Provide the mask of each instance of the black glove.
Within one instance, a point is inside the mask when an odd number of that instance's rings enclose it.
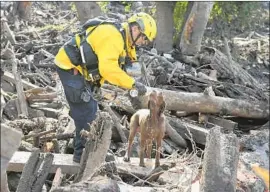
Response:
[[[145,86],[144,84],[143,86],[143,84],[139,82],[135,82],[133,86],[133,88],[137,90],[138,91],[138,95],[144,95],[147,91],[147,90]]]

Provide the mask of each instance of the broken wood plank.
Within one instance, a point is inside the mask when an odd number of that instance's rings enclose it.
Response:
[[[42,191],[43,186],[51,168],[54,156],[52,153],[48,153],[40,154],[40,149],[33,151],[22,172],[22,173],[16,192],[23,192],[27,191],[31,188],[31,192],[38,192]]]
[[[13,74],[7,71],[6,70],[1,78],[4,78],[2,79],[8,82],[15,83],[16,80],[15,79]],[[22,84],[23,88],[27,89],[38,88],[40,87],[24,80],[22,80]]]
[[[236,135],[232,133],[226,134],[221,133],[221,129],[217,127],[213,127],[209,132],[207,139],[206,147],[204,157],[203,168],[201,182],[202,182],[201,189],[203,191],[212,191],[227,192],[236,191],[237,171],[238,162],[239,158],[239,144],[238,139]]]
[[[60,167],[63,173],[72,174],[74,174],[78,172],[79,168],[80,165],[78,163],[74,163],[73,160],[73,155],[69,154],[54,154],[54,157],[51,169],[50,168],[50,173],[55,173],[58,167]],[[22,172],[23,169],[25,164],[26,164],[31,154],[31,152],[29,152],[17,151],[12,157],[10,161],[8,166],[7,171]]]
[[[56,188],[60,186],[62,182],[64,174],[62,173],[61,168],[57,168],[55,175],[53,180],[51,189],[50,189],[51,191]]]

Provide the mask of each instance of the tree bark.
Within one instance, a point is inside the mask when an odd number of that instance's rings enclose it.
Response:
[[[161,89],[155,88],[147,87],[147,92],[150,93],[153,89],[159,92],[163,92],[164,97],[166,104],[166,109],[169,110],[179,111],[198,112],[217,114],[226,115],[231,115],[241,117],[250,118],[265,119],[269,118],[269,105],[265,102],[254,102],[247,100],[240,100],[234,99],[215,96],[208,96],[202,93],[197,93],[181,92]],[[133,101],[133,104],[141,108],[147,108],[148,98],[148,94],[146,94]]]
[[[207,140],[204,158],[203,168],[202,175],[202,186],[201,191],[204,192],[212,191],[227,192],[236,191],[237,172],[237,168],[239,157],[239,143],[236,134],[222,134],[219,128],[212,128],[209,133]]]
[[[79,19],[81,23],[82,24],[86,22],[88,20],[97,16],[100,16],[101,14],[101,9],[97,3],[95,2],[76,2],[78,1],[74,2],[77,10]]]
[[[191,9],[188,17],[186,21],[185,22],[183,32],[182,32],[179,46],[182,53],[182,54],[187,55],[194,55],[200,51],[202,38],[210,15],[214,2],[194,2]]]
[[[156,46],[155,48],[160,52],[168,52],[172,50],[173,46],[173,30],[174,28],[173,11],[175,3],[176,2],[170,2],[166,1],[162,2],[163,1],[160,1],[156,2],[156,9],[157,15],[156,13],[157,22],[157,26],[158,30],[156,40]]]
[[[13,2],[13,13],[14,15],[18,15],[18,16],[20,19],[29,20],[31,15],[31,10],[32,2],[30,1],[15,1],[17,2]]]

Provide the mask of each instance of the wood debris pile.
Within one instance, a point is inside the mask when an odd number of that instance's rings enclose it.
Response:
[[[149,90],[155,89],[163,92],[167,104],[166,113],[167,121],[166,126],[167,130],[162,146],[162,154],[161,167],[153,170],[154,159],[146,161],[147,167],[139,167],[138,157],[139,143],[138,137],[135,138],[132,153],[131,163],[123,162],[129,130],[129,120],[132,114],[139,108],[146,108],[147,96],[131,100],[126,90],[107,84],[102,87],[103,100],[99,102],[99,108],[98,117],[92,125],[90,133],[85,133],[88,140],[82,162],[80,166],[71,162],[67,167],[55,167],[57,155],[65,155],[69,158],[73,152],[73,141],[75,126],[68,113],[68,107],[61,84],[54,67],[54,57],[61,46],[78,30],[79,24],[76,15],[67,2],[33,2],[31,20],[27,21],[17,19],[11,13],[8,3],[1,11],[1,66],[1,125],[23,132],[19,150],[32,153],[23,171],[12,167],[12,172],[7,172],[10,191],[16,191],[17,185],[22,190],[27,191],[27,186],[39,191],[86,191],[105,190],[109,189],[113,191],[166,191],[197,190],[199,186],[206,190],[212,187],[210,180],[216,176],[217,184],[221,175],[224,179],[224,183],[229,184],[234,188],[267,189],[263,179],[256,171],[252,172],[251,164],[254,170],[265,168],[269,158],[262,159],[258,158],[247,163],[247,156],[254,156],[259,149],[264,154],[269,142],[269,129],[269,86],[267,82],[261,83],[237,62],[229,59],[227,55],[215,48],[204,46],[199,54],[192,56],[186,56],[175,50],[161,55],[154,49],[146,49],[142,48],[138,50],[139,60],[142,76],[137,78],[145,84]],[[270,41],[254,32],[249,40],[237,42],[238,45],[256,45],[260,54],[256,54],[257,64],[265,64],[269,69],[269,60],[265,59],[270,54],[264,51]],[[237,184],[226,181],[224,170],[219,177],[212,168],[223,170],[227,167],[230,162],[230,171],[232,176],[237,174]],[[255,129],[260,141],[249,139],[251,132]],[[29,172],[38,175],[39,179],[34,182],[30,179]],[[224,153],[222,145],[231,149]],[[13,182],[17,177],[22,178],[17,183]],[[254,154],[247,152],[252,147]],[[249,179],[257,174],[257,179]],[[260,163],[259,167],[251,163]],[[34,162],[38,162],[35,166],[31,166]],[[214,161],[222,162],[216,165]],[[16,172],[22,172],[19,176]]]

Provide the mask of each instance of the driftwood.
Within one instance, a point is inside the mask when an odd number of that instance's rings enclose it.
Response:
[[[239,156],[239,145],[238,140],[235,134],[222,134],[220,128],[212,128],[209,133],[207,140],[204,158],[203,168],[202,175],[202,182],[201,191],[213,191],[228,192],[235,191],[236,189],[237,168]]]
[[[213,97],[207,96],[202,93],[179,92],[155,88],[147,87],[147,91],[149,94],[152,90],[156,90],[159,92],[163,92],[167,106],[166,107],[167,110],[184,111],[193,112],[214,113],[226,115],[230,115],[249,118],[267,119],[269,115],[269,108],[266,102],[253,102],[245,100],[238,100],[229,98],[217,97],[218,96]],[[139,106],[142,108],[147,108],[147,102],[148,94],[144,95],[146,96],[141,96],[138,100],[139,102],[134,104]]]
[[[45,155],[41,155],[39,149],[32,153],[28,161],[23,170],[19,184],[17,189],[16,192],[24,192],[29,190],[30,189],[34,192],[40,192],[50,171],[54,157],[52,153],[46,153]]]

